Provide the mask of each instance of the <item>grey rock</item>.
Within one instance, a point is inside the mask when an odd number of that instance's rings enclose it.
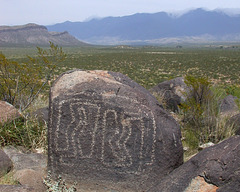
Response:
[[[46,169],[47,165],[47,157],[45,154],[33,153],[24,153],[15,148],[11,146],[8,146],[3,148],[4,151],[12,161],[14,165],[13,169],[15,170],[30,169],[35,170],[37,171]]]
[[[1,148],[0,151],[0,177],[9,172],[11,169],[13,165],[12,161],[11,160],[5,153]]]
[[[56,176],[61,175],[70,181],[77,181],[92,184],[92,187],[97,186],[98,191],[106,187],[112,190],[125,191],[125,189],[136,191],[143,191],[157,179],[161,178],[183,163],[183,150],[181,142],[181,134],[179,126],[175,120],[164,110],[160,106],[157,100],[145,89],[127,77],[119,73],[103,71],[89,71],[75,70],[63,74],[56,80],[51,88],[50,97],[50,112],[48,136],[48,167],[52,174]]]
[[[166,106],[166,108],[172,110],[172,111],[176,111],[178,110],[178,106],[181,102],[185,101],[186,97],[185,93],[186,93],[188,88],[184,81],[184,78],[182,77],[177,77],[177,78],[167,81],[165,81],[157,85],[150,89],[150,92],[155,96],[161,98]]]
[[[239,114],[239,110],[237,105],[235,101],[238,99],[238,98],[231,95],[229,95],[223,99],[220,104],[220,113],[221,111],[222,115],[227,116],[225,115],[229,116],[233,116],[237,114],[238,112]]]
[[[37,192],[36,190],[32,188],[27,186],[17,185],[0,185],[0,192]]]
[[[213,185],[218,187],[217,191],[224,192],[229,191],[240,192],[240,136],[238,135],[230,138],[220,143],[210,147],[204,149],[188,161],[178,168],[176,169],[166,177],[157,181],[155,187],[151,187],[146,191],[153,192],[182,192],[186,190],[189,186],[193,179],[199,176],[203,177],[206,182]]]

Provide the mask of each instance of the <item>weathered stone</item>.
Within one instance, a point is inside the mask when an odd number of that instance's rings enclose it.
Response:
[[[183,77],[179,77],[168,81],[165,81],[157,85],[150,89],[150,92],[159,99],[160,97],[165,106],[166,104],[166,108],[171,110],[176,111],[178,110],[178,105],[186,99],[185,97],[186,97],[184,93],[187,92],[187,86],[184,81],[184,79]]]
[[[14,165],[14,170],[31,169],[38,171],[43,171],[46,169],[47,165],[47,156],[43,154],[35,153],[24,153],[11,146],[8,146],[3,148],[4,151],[12,161]]]
[[[235,132],[236,135],[240,135],[240,112],[239,114],[232,116],[228,121],[226,125],[229,127],[232,127]]]
[[[0,177],[9,172],[11,169],[13,165],[11,160],[5,153],[1,148],[0,150]]]
[[[22,169],[24,170],[19,170],[15,172],[13,176],[21,185],[25,185],[33,188],[35,191],[40,192],[45,192],[46,190],[44,183],[43,185],[43,180],[46,176],[43,171],[37,171],[30,169]]]
[[[22,116],[18,110],[13,106],[7,102],[3,101],[0,101],[0,123],[2,123],[2,124],[6,122],[14,120]]]
[[[0,185],[0,192],[39,192],[37,191],[31,187],[20,185]]]
[[[54,176],[61,175],[71,181],[85,182],[99,188],[110,187],[114,190],[124,191],[124,188],[129,190],[140,191],[145,189],[158,178],[162,177],[183,163],[183,150],[181,142],[181,135],[179,126],[173,118],[165,111],[160,106],[157,100],[145,89],[127,77],[119,73],[100,71],[88,71],[76,70],[62,74],[55,82],[51,88],[50,97],[50,115],[48,135],[48,166]]]
[[[173,192],[183,192],[189,187],[191,182],[198,176],[203,177],[207,183],[212,184],[218,187],[217,192],[224,192],[229,191],[240,192],[240,136],[234,136],[220,143],[210,147],[204,149],[188,161],[178,168],[173,171],[173,172],[163,179],[156,183],[156,187],[149,188],[148,192]]]
[[[217,186],[210,184],[205,181],[203,177],[198,176],[192,180],[190,184],[184,192],[216,192],[218,188]]]
[[[239,114],[239,110],[237,105],[235,101],[238,99],[238,98],[231,95],[229,95],[223,99],[220,104],[220,111],[223,116],[233,116],[237,114],[238,112]]]
[[[44,122],[48,122],[48,111],[49,111],[48,107],[45,107],[37,109],[34,113],[31,114],[32,116],[37,118],[39,122],[46,123]]]

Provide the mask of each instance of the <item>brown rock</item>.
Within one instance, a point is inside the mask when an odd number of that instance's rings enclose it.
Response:
[[[4,101],[0,101],[0,123],[3,123],[14,120],[22,116],[20,113],[15,107],[8,103]]]
[[[206,182],[203,177],[198,176],[192,180],[190,184],[184,192],[216,192],[218,188],[218,187],[213,185]]]
[[[61,175],[71,181],[76,181],[91,184],[99,190],[110,187],[113,190],[125,191],[125,189],[136,191],[141,191],[145,189],[157,179],[162,177],[183,163],[183,150],[181,142],[181,135],[179,126],[173,118],[165,111],[160,106],[157,100],[145,89],[127,77],[119,73],[103,71],[88,71],[76,70],[62,74],[55,82],[51,88],[50,99],[50,114],[48,138],[49,149],[48,150],[48,166],[54,176]]]

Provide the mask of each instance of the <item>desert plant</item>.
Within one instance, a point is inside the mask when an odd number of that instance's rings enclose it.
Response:
[[[73,185],[69,187],[67,187],[67,184],[66,184],[64,179],[59,175],[56,181],[53,180],[51,174],[51,172],[49,171],[47,176],[44,180],[43,183],[45,184],[47,188],[47,192],[73,192],[77,191],[75,186],[76,184]]]
[[[229,137],[234,134],[234,130],[233,130],[231,125],[226,126],[228,119],[220,116],[220,110],[219,102],[221,95],[218,93],[211,91],[213,90],[210,82],[205,78],[198,78],[191,76],[187,76],[185,79],[185,83],[188,85],[189,89],[186,93],[186,100],[180,107],[183,114],[183,130],[184,128],[183,134],[185,133],[187,137],[192,134],[196,137],[198,141],[194,140],[194,146],[196,146],[196,143],[200,144],[210,142],[216,143],[224,139]],[[188,144],[192,145],[191,143]]]
[[[30,105],[43,89],[48,82],[50,81],[56,67],[56,63],[60,62],[64,60],[66,56],[60,47],[50,42],[50,50],[45,50],[37,46],[38,53],[38,57],[32,57],[28,56],[28,62],[21,63],[7,59],[5,55],[0,52],[0,100],[6,101],[10,103],[16,107],[21,111],[23,111],[29,107]]]
[[[46,123],[41,123],[34,117],[24,117],[26,118],[21,118],[8,123],[6,123],[2,125],[0,125],[0,145],[3,146],[9,145],[18,146],[22,146],[28,149],[34,149],[41,148],[46,149],[47,143],[46,133],[47,131],[47,127]]]

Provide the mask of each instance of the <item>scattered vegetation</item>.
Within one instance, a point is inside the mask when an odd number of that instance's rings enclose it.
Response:
[[[180,109],[180,115],[182,115],[182,120],[180,123],[182,126],[182,132],[184,139],[183,144],[191,148],[192,151],[198,149],[199,145],[210,142],[217,143],[233,135],[234,135],[235,131],[232,124],[229,123],[229,117],[221,115],[220,110],[220,101],[223,97],[225,91],[220,88],[222,92],[220,95],[218,87],[213,87],[210,81],[206,78],[202,77],[198,78],[191,76],[185,76],[185,82],[189,88],[186,92],[186,101],[181,104]]]
[[[33,102],[41,94],[43,99],[48,93],[43,91],[57,75],[65,71],[76,68],[88,70],[106,70],[120,72],[128,76],[144,87],[148,89],[165,80],[180,76],[186,76],[186,83],[190,86],[192,91],[188,93],[186,102],[182,105],[181,112],[178,114],[183,132],[184,144],[195,150],[197,149],[200,143],[211,141],[215,143],[231,135],[233,131],[230,125],[226,128],[227,119],[220,117],[218,101],[229,93],[240,98],[240,83],[239,79],[240,57],[240,49],[211,47],[199,48],[188,48],[182,47],[182,49],[162,47],[111,47],[77,47],[73,48],[69,47],[65,47],[63,52],[62,48],[51,44],[49,49],[38,48],[38,52],[36,55],[32,48],[0,48],[1,52],[0,57],[1,66],[0,73],[0,99],[8,101],[21,110],[28,114]],[[46,125],[42,124],[31,118],[27,118],[0,127],[0,139],[1,145],[14,145],[20,144],[30,148],[42,146],[46,144]],[[31,55],[26,58],[26,54]]]

